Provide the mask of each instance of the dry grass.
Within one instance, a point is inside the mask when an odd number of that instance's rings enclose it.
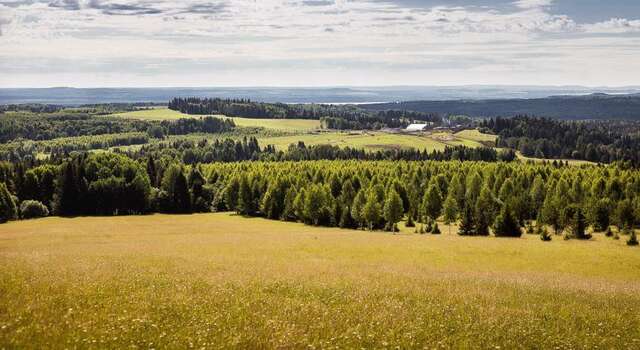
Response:
[[[416,348],[420,347],[471,348],[640,348],[640,250],[600,236],[589,242],[555,240],[544,244],[535,235],[517,239],[475,238],[458,237],[442,224],[443,236],[415,235],[405,228],[400,235],[310,227],[299,224],[244,218],[226,214],[206,214],[187,216],[150,216],[104,218],[46,219],[0,225],[0,348],[78,347],[111,348],[137,347],[290,348]]]

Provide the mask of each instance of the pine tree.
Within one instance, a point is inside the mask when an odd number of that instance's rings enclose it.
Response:
[[[505,204],[502,209],[499,215],[497,216],[493,226],[493,232],[496,237],[520,237],[522,233],[520,226],[513,212],[507,203]]]
[[[458,232],[459,235],[468,236],[473,236],[476,234],[475,230],[476,224],[475,226],[473,211],[472,207],[465,203],[465,204],[461,212],[460,220],[460,224]]]
[[[367,200],[362,212],[363,217],[370,231],[374,229],[380,221],[381,211],[380,205],[374,192],[372,192],[367,196]]]
[[[437,222],[435,222],[433,227],[431,233],[437,235],[441,234],[441,232],[438,226]]]
[[[360,227],[364,227],[365,219],[363,214],[363,210],[365,206],[367,201],[365,191],[361,189],[357,194],[353,202],[351,209],[351,215],[354,220],[358,225]]]
[[[191,199],[186,178],[183,173],[182,169],[179,165],[175,164],[170,166],[168,170],[164,174],[162,182],[162,188],[167,194],[168,201],[166,211],[172,213],[191,213]]]
[[[73,162],[67,161],[61,165],[61,170],[56,183],[55,207],[58,215],[65,216],[70,216],[78,214],[77,205],[79,201],[79,190],[78,192],[79,185],[77,181]]]
[[[4,223],[10,220],[17,218],[17,209],[16,204],[7,187],[4,182],[0,182],[0,223]]]
[[[423,220],[428,220],[429,218],[434,220],[438,218],[442,210],[442,198],[441,193],[439,187],[435,184],[431,184],[425,194],[423,198],[422,207],[422,214]]]
[[[396,191],[392,188],[388,193],[384,206],[383,210],[384,218],[387,222],[393,232],[395,232],[395,226],[398,221],[402,218],[404,211],[402,200]]]
[[[455,222],[457,219],[458,211],[457,202],[453,193],[450,191],[447,196],[445,201],[443,207],[444,222],[448,225]]]
[[[495,216],[495,208],[497,204],[494,198],[492,191],[488,185],[484,185],[482,188],[474,209],[475,213],[475,234],[480,235],[489,235],[489,228]]]
[[[253,214],[253,196],[251,184],[247,176],[246,175],[242,175],[239,182],[238,193],[238,198],[237,209],[238,213],[244,215],[248,215]]]

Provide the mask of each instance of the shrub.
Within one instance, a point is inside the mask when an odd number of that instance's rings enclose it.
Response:
[[[545,242],[551,241],[552,237],[550,233],[548,232],[546,228],[540,228],[539,231],[540,239]]]
[[[627,241],[627,245],[630,246],[636,246],[639,244],[635,230],[632,230],[629,238]]]
[[[607,226],[607,228],[605,234],[606,237],[613,237],[614,235],[612,231],[610,226]]]
[[[438,226],[437,222],[435,222],[431,232],[433,234],[441,234],[441,232]]]
[[[0,224],[16,218],[17,214],[17,210],[14,197],[10,193],[4,183],[0,183]]]
[[[415,227],[415,224],[413,220],[412,215],[409,215],[407,221],[405,225],[407,227]]]
[[[49,211],[47,207],[42,203],[38,201],[34,200],[26,200],[21,203],[20,208],[20,216],[24,219],[28,219],[46,217],[49,215]]]

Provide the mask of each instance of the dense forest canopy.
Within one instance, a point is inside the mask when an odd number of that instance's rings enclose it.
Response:
[[[575,238],[586,238],[585,228],[591,226],[597,231],[603,231],[613,224],[624,229],[637,225],[640,218],[640,171],[611,166],[574,167],[548,164],[494,163],[467,161],[379,161],[345,160],[215,163],[186,165],[169,157],[158,157],[154,154],[135,159],[121,153],[78,154],[57,164],[43,164],[39,165],[0,163],[0,181],[10,195],[2,200],[7,208],[5,220],[17,217],[17,201],[37,201],[44,204],[47,210],[60,215],[113,215],[155,212],[182,213],[232,210],[245,215],[263,216],[273,219],[297,221],[315,225],[394,230],[396,223],[404,218],[429,225],[437,219],[461,223],[461,234],[520,236],[522,227],[532,220],[546,224],[558,233],[566,229]],[[248,151],[257,145],[251,140],[244,144]]]
[[[436,122],[441,121],[437,114],[393,110],[374,112],[370,112],[351,105],[303,104],[266,103],[242,99],[198,98],[174,98],[169,103],[169,108],[183,113],[201,115],[220,114],[233,117],[273,119],[309,119],[322,120],[325,127],[332,129],[379,129],[385,127],[400,127],[405,126],[415,121]]]
[[[585,96],[562,96],[532,99],[507,99],[473,100],[423,101],[414,101],[359,105],[360,108],[372,111],[396,110],[435,113],[441,115],[465,115],[473,117],[510,117],[520,115],[531,115],[549,117],[559,119],[576,120],[595,119],[608,120],[615,119],[640,120],[640,95],[636,94],[630,95],[616,95],[594,94]]]
[[[608,163],[616,161],[626,161],[636,165],[640,164],[640,123],[629,121],[560,121],[547,118],[535,118],[523,116],[512,118],[500,118],[485,120],[480,123],[480,129],[498,135],[497,146],[517,150],[527,157],[578,159],[604,163]]]

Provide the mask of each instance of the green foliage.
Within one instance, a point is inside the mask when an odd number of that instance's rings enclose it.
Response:
[[[16,204],[5,183],[0,181],[0,223],[4,223],[10,220],[17,218],[17,211]]]
[[[423,220],[433,219],[434,220],[438,218],[442,210],[442,197],[441,192],[439,188],[436,184],[431,184],[425,193],[422,201],[421,212]]]
[[[20,217],[23,219],[28,219],[46,217],[49,215],[49,211],[47,207],[39,201],[31,200],[25,200],[20,205]]]
[[[384,218],[390,227],[394,233],[396,224],[400,221],[403,215],[404,211],[402,200],[398,194],[395,189],[391,189],[387,195],[384,203],[383,212]]]
[[[474,220],[474,215],[473,210],[471,206],[465,203],[465,204],[461,212],[458,234],[464,236],[476,236],[476,226]]]
[[[187,213],[191,212],[191,199],[186,178],[183,171],[182,167],[176,164],[172,164],[165,172],[162,181],[162,189],[166,194],[166,202],[162,208],[164,212],[173,213]]]
[[[626,243],[629,246],[636,246],[639,244],[635,230],[632,230],[630,234],[630,236]]]
[[[432,234],[437,235],[441,234],[441,232],[438,226],[438,224],[439,223],[435,222],[431,231]]]
[[[504,205],[501,210],[499,215],[497,216],[493,225],[493,232],[496,237],[519,237],[523,234],[520,226],[512,210],[508,205]]]
[[[381,218],[381,213],[380,202],[377,197],[375,191],[372,191],[368,194],[366,202],[362,210],[362,214],[363,218],[366,223],[369,230],[372,230],[378,226]]]

